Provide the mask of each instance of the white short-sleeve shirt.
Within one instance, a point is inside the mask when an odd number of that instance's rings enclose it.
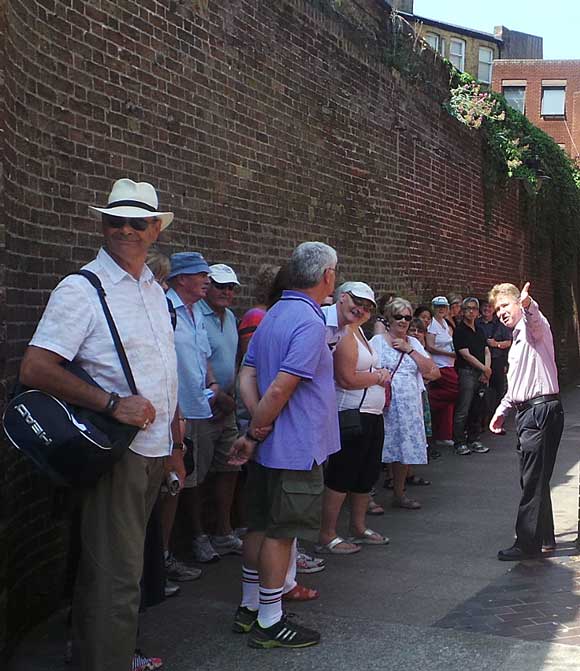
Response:
[[[447,324],[443,326],[434,318],[433,318],[428,328],[428,333],[435,335],[435,347],[452,353],[454,352],[453,339],[453,335],[451,327]],[[433,360],[439,368],[453,367],[455,363],[455,357],[438,354],[430,354]]]
[[[140,430],[129,448],[136,453],[149,458],[170,455],[172,442],[170,426],[177,405],[177,368],[172,325],[164,292],[146,265],[138,281],[120,267],[105,250],[101,248],[95,260],[83,267],[99,276],[106,293],[106,300],[120,335],[135,381],[138,393],[152,403],[156,412],[155,420],[145,432]],[[64,278],[54,290],[30,344],[54,352],[68,361],[76,361],[104,390],[126,396],[131,394],[96,291],[86,278],[72,275]]]

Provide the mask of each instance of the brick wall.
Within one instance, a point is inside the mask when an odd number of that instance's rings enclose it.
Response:
[[[164,250],[200,249],[210,261],[231,263],[245,284],[239,304],[248,305],[252,274],[263,261],[283,261],[296,243],[308,238],[324,240],[338,248],[343,277],[369,281],[379,292],[393,289],[415,301],[452,290],[482,295],[496,280],[533,281],[536,296],[551,311],[550,260],[537,260],[530,246],[516,187],[500,195],[490,221],[484,215],[480,137],[447,116],[440,105],[448,76],[438,60],[423,64],[431,70],[413,84],[385,65],[383,46],[388,46],[389,26],[381,0],[342,1],[343,19],[330,0],[200,0],[128,1],[90,0],[0,0],[8,24],[0,64],[5,73],[6,94],[0,101],[6,116],[4,132],[4,222],[6,226],[5,285],[8,342],[3,383],[11,380],[50,290],[61,276],[91,258],[99,244],[98,222],[88,214],[88,204],[103,203],[113,180],[122,176],[153,181],[159,187],[162,206],[174,210],[177,217],[163,239]],[[0,627],[7,647],[32,621],[57,605],[66,537],[64,525],[53,517],[54,493],[8,446],[0,446],[3,503],[0,602]]]
[[[559,144],[563,145],[567,154],[576,159],[580,158],[580,111],[577,101],[577,96],[580,92],[580,60],[500,60],[494,62],[493,73],[493,90],[502,92],[502,80],[522,80],[526,82],[525,115],[537,126],[549,135]],[[541,117],[542,80],[566,80],[566,90],[565,117]]]

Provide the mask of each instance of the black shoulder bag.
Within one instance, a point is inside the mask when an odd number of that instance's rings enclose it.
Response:
[[[46,475],[56,484],[62,486],[87,486],[93,484],[118,461],[135,438],[140,428],[121,423],[108,415],[70,404],[44,392],[19,385],[6,407],[3,417],[3,428],[10,442],[26,456]],[[98,277],[87,269],[76,272],[86,278],[96,289],[129,387],[133,396],[138,394],[129,363],[112,316],[105,299],[106,294]],[[87,383],[100,387],[81,367],[71,362],[63,364],[66,369]]]

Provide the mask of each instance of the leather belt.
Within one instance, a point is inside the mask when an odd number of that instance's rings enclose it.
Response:
[[[543,395],[535,397],[524,402],[515,404],[516,410],[520,412],[533,406],[538,405],[552,401],[560,400],[559,394],[552,394],[548,395]]]

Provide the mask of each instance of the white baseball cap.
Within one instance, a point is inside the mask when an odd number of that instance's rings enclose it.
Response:
[[[448,299],[444,296],[437,296],[433,298],[431,302],[433,306],[442,306],[449,307],[449,303]]]
[[[365,283],[361,282],[347,282],[340,286],[340,291],[344,293],[349,293],[358,298],[365,299],[371,302],[376,306],[375,294],[371,287]]]
[[[225,264],[215,264],[210,266],[210,270],[209,277],[215,282],[219,284],[225,284],[234,283],[240,286],[240,283],[234,270],[229,266]]]

